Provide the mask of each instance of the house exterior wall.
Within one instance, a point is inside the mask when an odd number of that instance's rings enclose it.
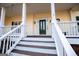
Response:
[[[71,17],[72,21],[76,21],[76,16],[79,16],[79,11],[71,11]]]
[[[26,24],[27,31],[26,29],[27,33],[26,31],[27,35],[39,35],[39,20],[46,19],[46,35],[51,35],[51,12],[40,12],[38,13],[33,13],[27,14],[27,18],[26,22],[27,20],[27,26]],[[56,18],[59,18],[61,22],[62,21],[70,21],[71,17],[70,19],[70,12],[66,10],[62,10],[64,11],[57,11],[56,14]],[[21,21],[21,16],[13,16],[11,17],[6,17],[5,22],[5,26],[7,26],[11,25],[12,21]],[[36,22],[35,24],[33,23]]]
[[[21,16],[13,16],[11,17],[6,17],[5,22],[5,26],[10,26],[13,20],[14,21],[21,21]]]
[[[59,20],[61,21],[70,21],[71,19],[70,11],[66,10],[60,10],[62,11],[57,11],[56,13],[56,17],[61,19]]]
[[[51,24],[50,19],[51,21],[51,16],[50,12],[44,12],[46,13],[41,12],[43,13],[38,13],[34,14],[33,18],[34,16],[34,22],[35,20],[36,24],[34,24],[33,29],[34,27],[34,34],[39,35],[39,20],[45,19],[46,21],[46,35],[51,35]]]
[[[27,25],[26,23],[27,31],[26,33],[28,33],[28,35],[31,35],[33,31],[34,30],[30,30],[33,29],[33,16],[34,15],[30,14],[28,15],[27,16],[27,21],[26,19]],[[12,21],[22,21],[22,16],[14,16],[10,17],[6,17],[5,22],[5,26],[11,26]]]

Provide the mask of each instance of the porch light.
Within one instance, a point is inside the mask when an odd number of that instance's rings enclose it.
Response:
[[[36,21],[34,21],[34,24],[36,24]]]
[[[51,24],[51,19],[50,22]]]
[[[60,19],[59,18],[56,19],[59,23]]]

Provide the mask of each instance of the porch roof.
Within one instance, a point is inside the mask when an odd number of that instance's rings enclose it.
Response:
[[[50,3],[27,3],[27,13],[35,13],[42,12],[46,12],[50,11],[51,7],[50,9]],[[9,16],[17,14],[15,15],[21,15],[22,11],[21,13],[22,9],[22,4],[20,3],[2,3],[1,2],[0,7],[5,7],[6,9],[6,15]],[[72,8],[76,6],[79,6],[79,4],[77,3],[55,3],[56,11],[61,10],[67,10]]]

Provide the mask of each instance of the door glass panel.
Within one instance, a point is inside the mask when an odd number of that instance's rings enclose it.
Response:
[[[42,30],[42,21],[41,23],[40,21],[41,25],[40,29]]]
[[[45,30],[45,22],[43,20],[43,30]]]

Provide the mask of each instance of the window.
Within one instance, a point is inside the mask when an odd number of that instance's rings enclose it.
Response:
[[[12,25],[11,23],[12,26],[19,25],[21,24],[21,21],[12,21]]]
[[[12,22],[11,26],[12,24],[11,30],[15,28],[16,26],[21,24],[21,21],[12,21]],[[21,29],[19,29],[15,31],[17,32],[15,33],[20,33],[21,31]]]
[[[76,21],[79,21],[79,16],[76,16]],[[79,22],[77,23],[78,31],[79,33]]]

